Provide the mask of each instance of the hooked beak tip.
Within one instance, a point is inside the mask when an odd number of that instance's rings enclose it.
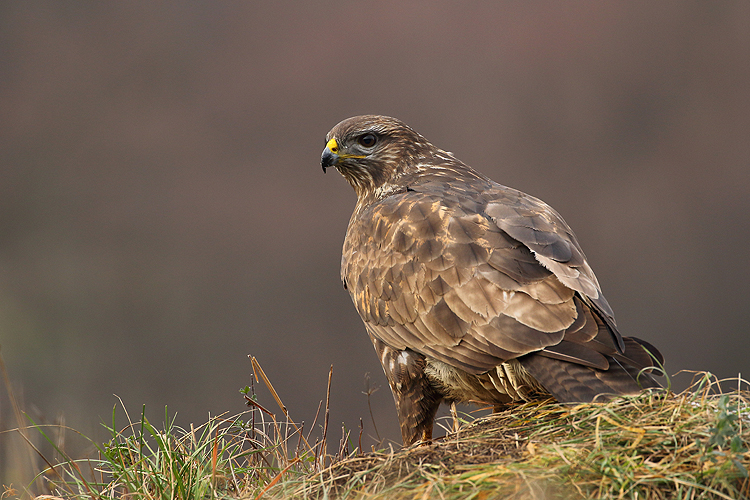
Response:
[[[338,160],[338,155],[334,154],[327,146],[322,154],[321,159],[321,165],[325,174],[328,167],[334,166]]]

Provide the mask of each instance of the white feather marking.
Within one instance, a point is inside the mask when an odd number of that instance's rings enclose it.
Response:
[[[405,366],[410,362],[410,355],[405,351],[401,351],[398,357],[398,361],[400,365]]]

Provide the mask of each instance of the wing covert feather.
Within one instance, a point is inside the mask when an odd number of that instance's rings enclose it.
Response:
[[[564,339],[579,346],[592,342],[599,347],[579,356],[581,364],[602,366],[599,351],[620,353],[625,346],[615,326],[612,313],[573,233],[557,212],[540,200],[497,184],[485,192],[462,195],[443,183],[438,186],[429,184],[392,195],[354,215],[345,240],[342,276],[363,319],[378,328],[372,331],[394,348],[402,346],[433,355],[447,364],[459,364],[457,347],[462,346],[461,365],[477,372],[495,364],[558,344]],[[561,348],[549,354],[560,357],[578,348]],[[478,361],[471,366],[471,355]]]
[[[564,330],[577,320],[577,309],[573,299],[575,291],[565,286],[547,269],[542,266],[527,247],[509,236],[484,215],[465,211],[457,197],[449,208],[425,193],[407,192],[383,200],[351,223],[345,243],[342,276],[363,319],[374,327],[373,334],[395,347],[414,349],[418,352],[431,353],[446,363],[460,363],[474,373],[507,360],[560,342]]]

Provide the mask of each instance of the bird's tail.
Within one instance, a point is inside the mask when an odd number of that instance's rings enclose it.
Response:
[[[524,369],[554,397],[561,402],[587,402],[613,395],[630,395],[639,393],[642,389],[662,387],[653,375],[656,370],[661,371],[663,360],[661,353],[650,344],[637,338],[628,337],[623,339],[626,347],[624,352],[605,356],[610,366],[606,369],[600,369],[569,361],[549,357],[535,352],[517,359]]]

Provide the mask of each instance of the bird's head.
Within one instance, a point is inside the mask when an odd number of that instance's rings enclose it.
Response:
[[[373,115],[365,115],[346,119],[339,123],[326,135],[326,145],[321,158],[321,163],[324,173],[328,167],[335,167],[352,186],[360,199],[387,184],[392,182],[400,175],[407,172],[432,150],[433,146],[420,135],[401,121],[389,117]]]

